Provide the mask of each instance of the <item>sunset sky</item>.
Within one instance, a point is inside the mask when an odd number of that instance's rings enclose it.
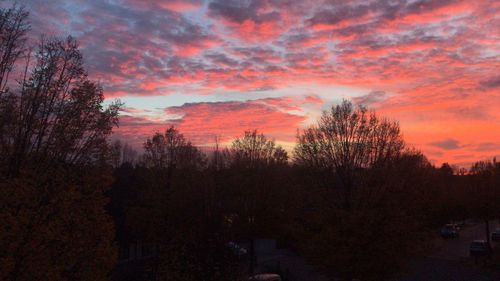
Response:
[[[434,163],[448,162],[461,165],[500,155],[500,1],[475,0],[357,1],[331,0],[258,0],[254,1],[212,0],[167,0],[159,1],[137,0],[20,0],[31,13],[30,18],[35,39],[44,34],[51,36],[73,35],[79,40],[90,76],[102,83],[108,101],[118,98],[126,104],[116,136],[139,147],[145,138],[173,123],[197,145],[211,144],[217,135],[225,142],[239,136],[246,130],[258,129],[288,148],[292,147],[298,129],[313,123],[323,110],[345,98],[367,106],[382,115],[399,121],[406,142],[422,151]],[[1,1],[0,5],[8,5],[13,1]]]

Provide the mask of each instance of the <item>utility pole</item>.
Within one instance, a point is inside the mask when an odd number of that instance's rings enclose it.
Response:
[[[255,245],[254,231],[254,221],[255,219],[252,215],[249,219],[250,227],[250,259],[249,270],[250,276],[253,276],[254,275],[255,267]]]

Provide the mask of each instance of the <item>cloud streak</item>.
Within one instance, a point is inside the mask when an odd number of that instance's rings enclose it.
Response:
[[[126,108],[127,115],[122,117],[118,131],[119,136],[131,140],[136,147],[140,147],[143,141],[155,132],[164,130],[171,125],[175,125],[191,140],[198,145],[204,145],[208,143],[213,143],[216,137],[223,142],[239,137],[244,131],[256,129],[272,137],[279,137],[278,141],[293,142],[295,138],[296,128],[300,127],[302,122],[306,120],[305,116],[291,112],[298,109],[298,105],[305,102],[288,97],[271,98],[243,101],[209,102],[188,103],[178,106],[165,107],[164,111],[166,118],[158,119],[149,117],[137,109]]]
[[[133,111],[141,102],[130,104],[119,133],[127,137],[136,138],[133,133],[143,134],[168,123],[172,114],[181,118],[175,122],[200,142],[209,141],[212,135],[238,136],[244,130],[260,126],[278,139],[290,141],[297,127],[307,123],[308,116],[315,116],[330,102],[345,97],[378,110],[382,115],[399,120],[408,142],[429,153],[434,161],[463,162],[500,153],[498,127],[500,123],[500,113],[496,105],[500,104],[498,68],[500,70],[500,3],[494,0],[476,1],[457,0],[375,1],[325,1],[256,0],[252,1],[190,0],[146,1],[128,0],[50,1],[27,0],[25,4],[32,14],[33,32],[36,38],[41,34],[58,35],[72,34],[79,38],[91,76],[102,81],[107,97],[184,96],[176,104],[157,114]],[[339,86],[357,89],[358,93],[332,94]],[[311,89],[302,85],[314,85],[320,92],[311,94]],[[0,5],[9,5],[11,1],[3,1]]]

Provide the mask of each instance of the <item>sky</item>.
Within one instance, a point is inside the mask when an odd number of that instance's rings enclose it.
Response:
[[[118,98],[125,104],[115,136],[139,147],[147,137],[173,124],[197,145],[212,145],[216,136],[224,143],[242,135],[245,130],[257,129],[289,149],[293,147],[298,129],[314,124],[323,111],[345,98],[374,110],[381,116],[399,121],[406,143],[422,151],[435,165],[445,162],[462,165],[500,155],[500,0],[368,0],[356,1],[334,0],[157,0],[17,0],[31,12],[32,37],[73,35],[79,41],[91,78],[102,82],[107,102]],[[12,1],[0,1],[0,5],[9,5]]]

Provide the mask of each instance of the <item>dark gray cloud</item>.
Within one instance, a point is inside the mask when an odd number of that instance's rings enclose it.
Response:
[[[459,106],[450,108],[449,111],[453,114],[455,118],[463,120],[490,120],[494,118],[488,111],[487,107],[483,105],[476,105],[472,106]]]
[[[366,15],[373,10],[373,6],[366,3],[363,3],[359,5],[350,5],[346,2],[342,4],[334,4],[327,7],[319,10],[310,18],[305,22],[310,25],[325,24],[332,25],[340,23],[346,20],[350,20],[362,17]]]
[[[429,145],[440,148],[446,150],[452,150],[460,148],[461,146],[460,142],[457,140],[449,138],[441,141],[433,142],[429,143]]]
[[[500,86],[500,75],[498,76],[496,76],[485,79],[480,81],[480,86],[484,88],[491,89],[499,88]]]
[[[212,52],[205,54],[205,57],[217,65],[222,65],[230,67],[235,67],[239,65],[239,61],[236,60],[223,53],[219,52]]]
[[[369,106],[375,103],[383,101],[387,96],[386,92],[384,91],[372,91],[367,94],[362,96],[361,96],[353,98],[353,101],[357,104],[367,106]]]
[[[227,0],[217,0],[209,3],[209,14],[213,17],[222,17],[228,20],[238,23],[242,23],[246,20],[250,20],[256,23],[279,20],[281,16],[280,12],[276,10],[262,12],[262,11],[270,1],[261,0],[251,1]]]
[[[476,145],[475,144],[474,150],[480,152],[489,152],[500,151],[500,143],[484,142],[485,143],[480,143]]]

